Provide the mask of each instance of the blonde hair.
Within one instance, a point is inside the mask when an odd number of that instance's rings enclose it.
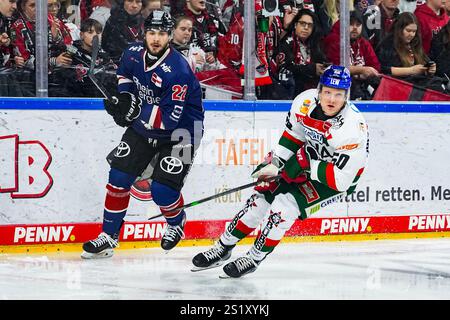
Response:
[[[324,0],[323,4],[323,8],[326,15],[330,18],[332,26],[338,19],[339,21],[339,0]],[[349,11],[353,11],[354,9],[354,5],[353,0],[347,0],[349,5]]]

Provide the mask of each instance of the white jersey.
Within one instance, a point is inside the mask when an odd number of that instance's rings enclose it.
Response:
[[[310,179],[318,181],[335,190],[343,192],[354,188],[366,165],[368,158],[368,130],[365,120],[360,112],[353,103],[347,101],[346,106],[334,117],[325,121],[315,119],[310,116],[312,112],[317,106],[316,99],[318,95],[317,89],[310,89],[298,95],[294,100],[286,121],[286,127],[275,150],[275,155],[284,160],[288,160],[303,145],[312,147],[317,151],[318,159],[310,159]]]

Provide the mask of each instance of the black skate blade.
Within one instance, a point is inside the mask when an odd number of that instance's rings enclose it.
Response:
[[[226,274],[227,273],[223,273],[219,275],[219,279],[233,279],[233,278]]]
[[[212,269],[220,266],[222,264],[216,264],[218,265],[214,265],[207,267],[197,267],[195,266],[191,268],[191,272],[196,272]]]
[[[210,269],[216,268],[223,265],[226,261],[227,260],[221,260],[223,261],[219,261],[212,265],[207,267],[195,267],[197,266],[192,267],[191,271],[194,272],[202,271]]]
[[[81,255],[80,255],[82,259],[100,259],[109,258],[113,256],[114,252],[115,251],[111,249],[107,249],[99,253],[91,253],[84,251],[83,251]]]

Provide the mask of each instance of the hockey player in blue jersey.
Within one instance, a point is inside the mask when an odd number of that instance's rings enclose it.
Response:
[[[82,258],[96,258],[112,256],[114,248],[118,246],[119,235],[129,203],[131,186],[144,171],[152,160],[156,163],[152,175],[151,193],[154,201],[159,207],[167,222],[167,228],[160,243],[164,250],[169,250],[176,246],[182,237],[186,218],[184,210],[175,210],[183,204],[182,187],[192,164],[195,151],[199,145],[203,134],[203,126],[204,112],[202,104],[202,93],[200,85],[184,57],[169,45],[174,22],[169,13],[157,10],[151,13],[144,23],[145,33],[144,43],[132,43],[123,53],[117,73],[119,94],[117,103],[105,100],[105,108],[117,124],[127,128],[120,143],[107,157],[110,167],[103,218],[102,231],[98,237],[83,244]]]

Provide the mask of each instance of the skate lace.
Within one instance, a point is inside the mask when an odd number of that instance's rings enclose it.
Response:
[[[251,258],[245,257],[241,257],[235,261],[235,264],[239,272],[241,272],[248,269],[252,267],[257,267],[257,265]]]
[[[96,240],[91,240],[91,242],[95,247],[99,247],[107,243],[113,248],[118,247],[118,241],[113,239],[109,235],[105,233],[101,233]]]
[[[216,244],[216,246],[204,252],[204,255],[208,261],[210,261],[216,258],[220,258],[224,251],[224,247],[219,244]]]
[[[168,225],[167,230],[163,237],[168,240],[171,241],[173,241],[176,237],[178,235],[182,238],[180,239],[184,239],[185,235],[183,229],[179,226],[174,226]]]

